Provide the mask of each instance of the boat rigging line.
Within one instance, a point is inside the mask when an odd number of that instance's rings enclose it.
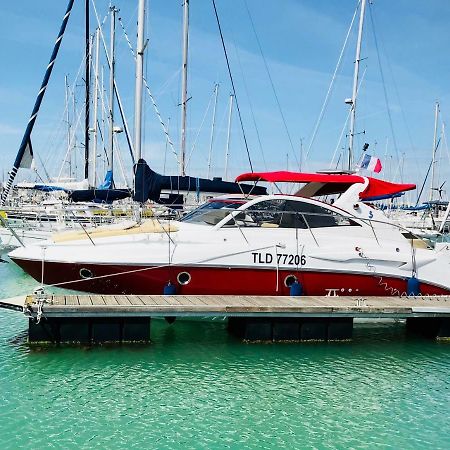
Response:
[[[216,119],[216,114],[218,97],[219,89],[219,84],[217,83],[215,84],[214,93],[214,104],[212,118],[210,141],[208,157],[207,170],[207,178],[210,178],[210,174],[212,161],[212,157],[214,140],[215,125]]]
[[[63,161],[61,165],[60,170],[58,174],[58,179],[62,178],[62,173],[64,169],[64,166],[69,156],[69,153],[75,148],[76,130],[81,120],[82,115],[82,111],[79,111],[74,125],[72,134],[70,136],[69,144]]]
[[[387,113],[391,132],[393,141],[393,144],[397,159],[399,160],[399,153],[393,125],[392,117],[388,98],[385,80],[384,73],[382,68],[377,35],[375,29],[375,25],[373,16],[372,11],[372,5],[369,0],[369,14],[371,22],[371,25],[377,57],[380,74],[381,79],[383,88],[383,92],[386,105]],[[401,170],[400,173],[400,180],[403,181],[403,175]]]
[[[22,247],[26,247],[25,246],[23,242],[19,237],[12,226],[8,223],[8,221],[3,218],[1,214],[0,217],[0,221],[3,227],[7,228],[17,240]],[[4,261],[2,260],[2,262],[6,262]]]
[[[332,159],[330,163],[329,168],[332,168],[337,153],[339,149],[340,144],[344,135],[346,128],[347,130],[347,125],[350,118],[351,113],[351,109],[349,109],[348,113],[339,137]],[[363,72],[360,78],[358,87],[357,92],[358,93],[361,86],[365,77],[366,71],[367,71],[367,67],[365,67]],[[339,164],[339,160],[341,160],[341,155],[339,155],[338,161],[336,165],[336,171],[337,169]]]
[[[58,36],[56,40],[50,60],[48,65],[37,97],[21,143],[12,169],[10,172],[9,178],[1,197],[0,205],[3,206],[8,196],[17,173],[22,164],[24,155],[28,151],[32,158],[31,135],[44,95],[46,91],[55,62],[66,28],[72,9],[75,0],[69,0],[69,1]]]
[[[114,79],[114,91],[119,109],[128,145],[133,166],[135,164],[134,147],[131,138],[131,134],[129,130],[128,123],[126,119],[122,102],[117,85],[116,79]],[[111,62],[109,57],[105,39],[103,34],[102,27],[95,4],[94,0],[92,0],[92,3],[95,15],[101,38],[103,46],[107,64],[109,69],[111,69]]]
[[[210,96],[208,104],[202,119],[200,126],[197,131],[197,133],[193,142],[191,148],[189,155],[186,162],[186,166],[189,166],[191,159],[197,143],[200,134],[207,116],[211,106],[215,93],[215,87]]]
[[[348,41],[359,7],[359,2],[358,2],[352,19],[345,38],[334,72],[323,103],[317,120],[304,158],[305,163],[308,159],[309,155],[315,140],[320,126],[332,92],[333,90],[336,78],[341,65],[342,60]],[[350,116],[350,112],[347,117],[346,125]],[[338,144],[338,146],[342,137],[343,133],[342,133]],[[332,163],[334,159],[334,154],[333,156]]]
[[[243,123],[242,117],[239,105],[236,91],[232,74],[225,43],[219,18],[218,13],[216,6],[215,0],[212,0],[212,2],[216,19],[220,36],[223,49],[226,61],[229,76],[232,87],[233,93],[235,100],[242,132],[247,154],[248,159],[251,172],[254,172],[247,140],[244,128]]]
[[[251,99],[244,71],[242,66],[240,56],[234,41],[234,47],[237,59],[241,73],[243,84],[246,95],[249,108],[256,134],[263,163],[265,170],[267,171],[269,170],[267,164],[262,143],[261,138],[257,124]]]
[[[388,56],[387,48],[383,40],[383,36],[379,34],[380,47],[384,50],[383,52],[385,57],[386,63],[390,76],[393,88],[396,96],[397,102],[400,106],[399,110],[404,124],[408,139],[410,148],[411,148],[415,156],[413,160],[415,164],[418,176],[421,176],[422,170],[419,164],[417,156],[417,148],[412,137],[411,131],[410,127],[406,118],[405,112],[406,108],[403,107],[401,98],[395,78],[393,74],[392,66]],[[371,20],[376,21],[376,15],[373,13],[374,19],[371,15]],[[400,159],[397,154],[397,160],[400,164],[401,157]],[[370,14],[372,14],[372,10],[369,8]],[[372,29],[375,30],[375,28],[372,24]],[[369,5],[371,8],[371,1]]]
[[[95,244],[89,233],[86,229],[78,219],[75,214],[73,210],[71,209],[69,209],[70,212],[73,216],[75,220],[75,223],[79,224],[81,228],[87,236],[92,244],[93,245],[95,246]]]
[[[167,144],[170,146],[171,150],[174,155],[178,165],[180,165],[180,162],[172,140],[169,133],[169,129],[166,125],[163,120],[156,102],[154,97],[147,82],[146,77],[143,77],[143,81],[144,85],[153,105],[156,114],[165,135]],[[136,59],[136,54],[128,35],[122,20],[119,16],[118,21],[121,26],[125,39],[132,54],[135,61]]]
[[[164,264],[156,266],[146,267],[136,269],[126,270],[103,275],[95,276],[50,284],[46,284],[47,287],[57,287],[89,281],[130,274],[143,272],[165,268],[169,267],[169,264]],[[273,245],[263,246],[264,247],[246,249],[246,250],[222,254],[218,256],[197,260],[192,260],[188,262],[176,263],[171,262],[171,267],[181,267],[186,264],[196,265],[216,260],[221,258],[234,256],[242,254],[265,250],[273,248]]]
[[[278,108],[279,112],[283,122],[284,126],[291,148],[296,163],[300,171],[301,164],[298,159],[287,124],[285,117],[282,110],[281,106],[275,87],[269,68],[267,61],[263,52],[262,48],[254,23],[251,13],[246,0],[244,2],[249,18],[256,41],[270,82],[272,89]]]

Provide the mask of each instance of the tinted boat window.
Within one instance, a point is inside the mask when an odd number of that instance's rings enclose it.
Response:
[[[298,228],[302,228],[306,227],[313,228],[317,228],[341,226],[358,226],[358,224],[350,219],[342,215],[321,206],[304,202],[287,200],[286,202],[285,209],[286,214],[284,215],[280,225],[281,227]]]
[[[185,216],[180,220],[183,222],[198,223],[211,225],[215,225],[223,219],[232,211],[241,206],[244,202],[216,201],[211,201],[204,204],[198,208],[192,211]]]
[[[244,226],[262,227],[267,228],[271,227],[307,229],[308,228],[316,228],[359,225],[350,219],[320,206],[300,201],[276,199],[259,202],[235,216],[233,225]],[[232,225],[231,220],[228,225]]]

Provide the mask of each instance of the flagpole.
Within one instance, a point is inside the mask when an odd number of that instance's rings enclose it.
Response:
[[[49,81],[54,65],[71,12],[73,6],[74,0],[69,0],[69,1],[56,42],[39,91],[21,143],[11,171],[4,191],[2,195],[0,204],[3,206],[10,191],[14,180],[20,166],[27,147],[31,150],[31,144],[30,137]]]

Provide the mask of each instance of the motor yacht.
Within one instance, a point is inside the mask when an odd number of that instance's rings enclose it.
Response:
[[[311,174],[288,172],[242,174],[236,181],[266,181],[276,183],[297,183],[302,186],[294,195],[274,194],[257,196],[230,195],[213,198],[178,221],[147,220],[94,229],[55,234],[45,243],[19,248],[9,254],[11,259],[40,282],[83,291],[110,294],[162,294],[166,285],[171,285],[177,294],[186,295],[204,294],[225,295],[289,295],[292,284],[298,282],[304,295],[400,295],[408,293],[408,280],[417,279],[422,295],[450,294],[450,252],[432,250],[422,241],[389,220],[382,211],[372,207],[368,201],[372,197],[413,189],[416,185],[396,184],[357,175]]]

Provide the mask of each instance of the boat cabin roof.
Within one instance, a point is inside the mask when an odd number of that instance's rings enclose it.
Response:
[[[306,184],[297,193],[297,195],[309,197],[344,193],[351,185],[358,183],[367,183],[366,188],[359,194],[361,200],[367,200],[383,195],[394,195],[401,192],[416,189],[416,184],[405,184],[393,183],[378,179],[354,174],[340,174],[310,173],[283,171],[277,171],[275,172],[259,172],[245,173],[240,175],[236,178],[236,182],[251,181],[257,182],[262,181],[274,183],[281,182]]]

